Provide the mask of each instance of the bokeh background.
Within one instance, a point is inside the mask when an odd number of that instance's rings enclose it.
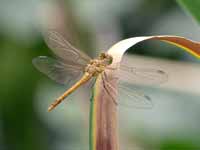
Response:
[[[55,28],[66,34],[66,38],[77,47],[81,49],[91,56],[96,56],[100,50],[106,50],[115,43],[123,39],[136,36],[168,34],[183,36],[195,40],[200,41],[200,29],[198,23],[173,0],[100,0],[86,0],[82,1],[76,0],[57,0],[52,1],[38,0],[0,0],[0,150],[80,150],[88,149],[88,118],[89,100],[80,96],[81,91],[77,92],[70,97],[71,100],[59,106],[56,110],[51,113],[47,113],[48,104],[63,92],[66,88],[53,82],[34,68],[32,64],[32,59],[39,55],[51,55],[50,51],[47,47],[43,39],[41,32],[49,28]],[[169,77],[167,82],[159,86],[154,86],[148,87],[144,85],[137,85],[137,87],[151,96],[155,107],[152,110],[119,108],[119,119],[120,141],[121,149],[126,150],[196,150],[200,149],[200,97],[199,82],[200,66],[198,60],[179,48],[158,42],[152,41],[139,44],[135,47],[130,49],[130,54],[135,54],[127,56],[128,63],[134,66],[154,68],[161,69],[168,73]]]

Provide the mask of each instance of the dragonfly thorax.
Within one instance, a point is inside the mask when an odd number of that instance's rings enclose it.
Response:
[[[109,55],[105,53],[101,53],[97,59],[92,59],[88,65],[86,66],[85,71],[86,72],[94,76],[96,76],[104,71],[106,67],[112,63],[112,56]]]

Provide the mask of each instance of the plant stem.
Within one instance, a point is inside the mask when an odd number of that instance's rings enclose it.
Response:
[[[118,131],[117,112],[117,108],[115,103],[112,98],[116,99],[116,92],[111,90],[116,90],[116,88],[109,89],[109,92],[115,97],[111,97],[105,90],[104,84],[101,76],[98,76],[95,85],[93,92],[93,95],[91,100],[90,111],[90,130],[89,128],[90,133],[89,142],[90,150],[119,150],[118,137]],[[116,85],[116,82],[113,82],[112,85]]]
[[[90,116],[89,121],[89,150],[94,150],[94,139],[93,141],[94,137],[93,135],[94,131],[94,128],[93,130],[94,126],[94,122],[93,124],[94,120],[94,90],[93,88],[92,96],[90,102],[90,113],[89,118]]]

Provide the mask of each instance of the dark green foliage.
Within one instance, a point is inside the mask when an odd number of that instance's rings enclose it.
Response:
[[[198,0],[177,0],[177,1],[185,10],[190,12],[190,13],[199,24],[200,22],[200,10],[199,12],[200,8],[200,1]]]

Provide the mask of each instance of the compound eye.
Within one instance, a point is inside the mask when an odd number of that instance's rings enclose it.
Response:
[[[105,53],[101,53],[100,55],[100,59],[102,59],[106,58],[106,54]]]

